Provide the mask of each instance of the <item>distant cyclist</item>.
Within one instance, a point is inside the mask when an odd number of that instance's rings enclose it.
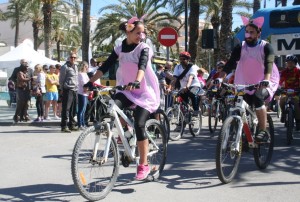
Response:
[[[298,61],[297,57],[293,55],[290,55],[286,57],[286,69],[284,69],[281,73],[280,81],[280,85],[285,89],[300,89],[300,69],[296,67],[298,62]],[[300,130],[300,116],[299,101],[299,97],[297,96],[293,98],[295,113],[296,126],[296,130]],[[283,113],[284,112],[284,108],[286,100],[286,96],[282,94],[280,101],[280,106],[282,111]],[[282,113],[281,118],[281,122],[284,123],[284,119],[285,115]]]
[[[179,56],[180,64],[176,66],[175,65],[173,76],[174,77],[175,77],[174,83],[175,81],[175,88],[181,89],[182,93],[181,95],[184,100],[184,101],[188,103],[189,97],[192,101],[192,103],[194,111],[194,115],[197,116],[199,113],[199,96],[197,95],[200,90],[200,83],[197,76],[198,67],[190,62],[191,55],[187,52],[181,52]]]

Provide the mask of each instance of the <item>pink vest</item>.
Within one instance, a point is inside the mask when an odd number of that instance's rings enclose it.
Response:
[[[116,74],[117,85],[126,85],[130,82],[135,82],[138,70],[138,64],[141,52],[145,48],[149,48],[149,56],[145,72],[144,77],[140,83],[140,89],[136,89],[131,91],[121,91],[125,96],[135,104],[147,110],[152,113],[158,109],[160,102],[160,93],[158,80],[153,69],[152,70],[151,60],[153,53],[152,49],[145,43],[141,42],[133,51],[127,53],[121,52],[121,46],[115,47],[115,51],[119,58],[119,67]]]
[[[264,50],[264,46],[265,46],[267,42],[263,40],[262,40],[260,44],[259,44],[254,47],[248,47],[245,41],[243,41],[241,51],[241,56],[236,69],[234,83],[237,84],[256,84],[263,80],[264,80],[264,57],[265,59]],[[279,78],[280,78],[277,66],[273,63],[272,73],[271,74],[269,87],[267,89],[270,95],[270,97],[266,101],[270,101],[278,87],[279,82]],[[252,92],[246,92],[251,95],[255,92],[254,91],[250,91]]]

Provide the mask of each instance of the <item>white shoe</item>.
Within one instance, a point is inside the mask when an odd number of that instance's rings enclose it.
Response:
[[[57,116],[56,117],[55,115],[54,120],[60,120],[61,118]]]
[[[51,120],[51,119],[48,115],[47,118],[46,116],[44,120]]]

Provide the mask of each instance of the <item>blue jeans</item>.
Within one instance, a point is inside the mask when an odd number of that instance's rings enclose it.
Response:
[[[80,94],[78,94],[78,110],[77,115],[78,127],[85,126],[85,113],[88,99],[86,98],[88,97]]]

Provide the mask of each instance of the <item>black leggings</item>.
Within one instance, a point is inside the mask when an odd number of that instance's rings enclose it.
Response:
[[[136,132],[137,140],[138,141],[142,141],[148,138],[146,136],[145,133],[145,124],[148,118],[149,118],[150,112],[147,110],[139,106],[137,106],[134,112],[134,127]],[[117,106],[121,109],[123,109],[129,107],[133,105],[133,102],[128,99],[123,93],[117,93],[114,98],[114,100]]]

